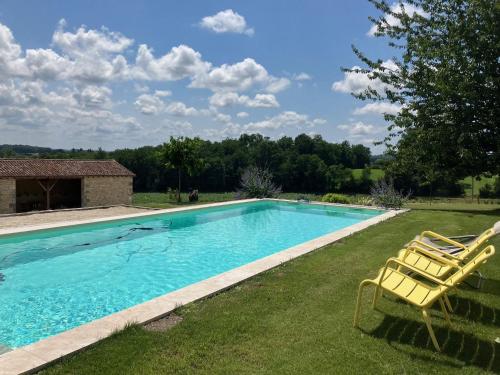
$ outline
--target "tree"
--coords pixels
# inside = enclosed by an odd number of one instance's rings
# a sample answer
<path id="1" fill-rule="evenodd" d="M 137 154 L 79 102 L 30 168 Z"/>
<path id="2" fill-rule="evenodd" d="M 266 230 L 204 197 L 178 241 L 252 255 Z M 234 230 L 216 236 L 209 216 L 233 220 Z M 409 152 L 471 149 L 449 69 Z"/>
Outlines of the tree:
<path id="1" fill-rule="evenodd" d="M 389 123 L 390 134 L 384 141 L 390 153 L 395 156 L 396 164 L 404 167 L 408 173 L 420 173 L 430 186 L 439 179 L 459 179 L 470 175 L 477 176 L 484 173 L 497 174 L 500 169 L 500 128 L 497 123 L 500 113 L 499 65 L 498 60 L 500 44 L 499 15 L 500 8 L 497 2 L 490 0 L 409 0 L 392 7 L 384 0 L 370 0 L 382 13 L 381 18 L 371 18 L 376 28 L 375 36 L 383 38 L 401 55 L 389 61 L 369 58 L 354 46 L 354 53 L 367 65 L 368 69 L 344 69 L 348 71 L 367 75 L 374 83 L 364 91 L 353 95 L 363 100 L 384 101 L 400 106 L 401 110 L 396 115 L 386 114 L 385 118 Z"/>
<path id="2" fill-rule="evenodd" d="M 177 170 L 178 182 L 177 199 L 178 203 L 182 200 L 180 195 L 181 189 L 181 172 L 184 171 L 190 176 L 194 175 L 200 171 L 204 163 L 200 152 L 203 141 L 196 137 L 194 139 L 181 137 L 175 138 L 171 136 L 169 143 L 164 143 L 160 152 L 162 160 L 164 161 L 167 168 L 172 168 Z"/>

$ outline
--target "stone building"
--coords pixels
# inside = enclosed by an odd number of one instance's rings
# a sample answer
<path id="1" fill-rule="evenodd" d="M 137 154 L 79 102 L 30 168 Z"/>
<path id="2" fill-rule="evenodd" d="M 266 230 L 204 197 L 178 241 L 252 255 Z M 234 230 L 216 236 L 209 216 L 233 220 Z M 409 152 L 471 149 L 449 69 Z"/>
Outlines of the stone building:
<path id="1" fill-rule="evenodd" d="M 124 204 L 131 204 L 134 174 L 126 168 L 114 160 L 32 159 L 0 159 L 0 214 L 38 210 L 101 206 Z"/>

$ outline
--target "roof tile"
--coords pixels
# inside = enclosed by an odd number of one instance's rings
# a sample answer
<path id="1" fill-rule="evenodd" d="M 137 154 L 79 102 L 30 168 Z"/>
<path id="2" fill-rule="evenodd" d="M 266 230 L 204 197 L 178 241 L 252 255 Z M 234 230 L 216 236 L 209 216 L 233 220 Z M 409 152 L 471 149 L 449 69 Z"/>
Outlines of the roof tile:
<path id="1" fill-rule="evenodd" d="M 114 160 L 87 160 L 65 159 L 0 159 L 0 178 L 10 177 L 11 178 L 55 178 L 93 176 L 135 176 L 132 172 Z"/>

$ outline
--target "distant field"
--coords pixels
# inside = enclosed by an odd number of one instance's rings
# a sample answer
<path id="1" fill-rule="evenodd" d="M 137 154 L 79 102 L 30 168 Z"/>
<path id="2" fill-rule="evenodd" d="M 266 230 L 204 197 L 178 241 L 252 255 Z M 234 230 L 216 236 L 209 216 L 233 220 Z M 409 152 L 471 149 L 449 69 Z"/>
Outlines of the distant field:
<path id="1" fill-rule="evenodd" d="M 485 185 L 488 184 L 493 185 L 496 177 L 486 177 L 482 176 L 478 182 L 478 180 L 474 181 L 474 196 L 477 196 L 479 194 L 479 190 Z M 470 197 L 472 194 L 472 177 L 468 177 L 460 181 L 460 182 L 464 187 L 465 192 L 465 196 Z M 376 181 L 384 177 L 384 171 L 380 169 L 371 169 L 371 180 Z M 361 178 L 363 169 L 353 169 L 352 172 L 354 178 L 359 179 Z"/>
<path id="2" fill-rule="evenodd" d="M 478 196 L 480 188 L 487 184 L 493 185 L 496 177 L 485 177 L 483 175 L 479 181 L 474 181 L 474 196 Z M 467 196 L 471 196 L 472 194 L 472 177 L 468 177 L 460 181 L 460 183 L 463 184 L 465 191 L 465 195 Z"/>
<path id="3" fill-rule="evenodd" d="M 370 176 L 372 181 L 377 181 L 382 178 L 384 177 L 384 171 L 380 169 L 371 169 L 371 174 Z M 353 168 L 352 173 L 355 179 L 361 179 L 363 169 L 354 169 Z"/>

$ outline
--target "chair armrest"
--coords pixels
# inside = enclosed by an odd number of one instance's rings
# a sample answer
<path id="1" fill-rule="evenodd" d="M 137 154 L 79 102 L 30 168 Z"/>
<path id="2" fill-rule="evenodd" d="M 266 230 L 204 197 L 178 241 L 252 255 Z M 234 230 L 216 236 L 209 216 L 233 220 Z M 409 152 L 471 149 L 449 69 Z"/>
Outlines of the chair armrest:
<path id="1" fill-rule="evenodd" d="M 459 258 L 454 255 L 442 250 L 438 248 L 418 240 L 415 240 L 410 243 L 410 246 L 417 244 L 424 248 L 427 248 L 442 255 L 442 257 L 449 258 L 456 261 L 460 261 L 460 258 Z M 459 250 L 462 251 L 463 249 Z"/>
<path id="2" fill-rule="evenodd" d="M 459 242 L 450 239 L 434 232 L 430 231 L 425 231 L 421 233 L 422 238 L 423 237 L 432 237 L 436 239 L 440 240 L 449 244 L 460 248 L 465 249 L 466 247 L 465 245 Z"/>

